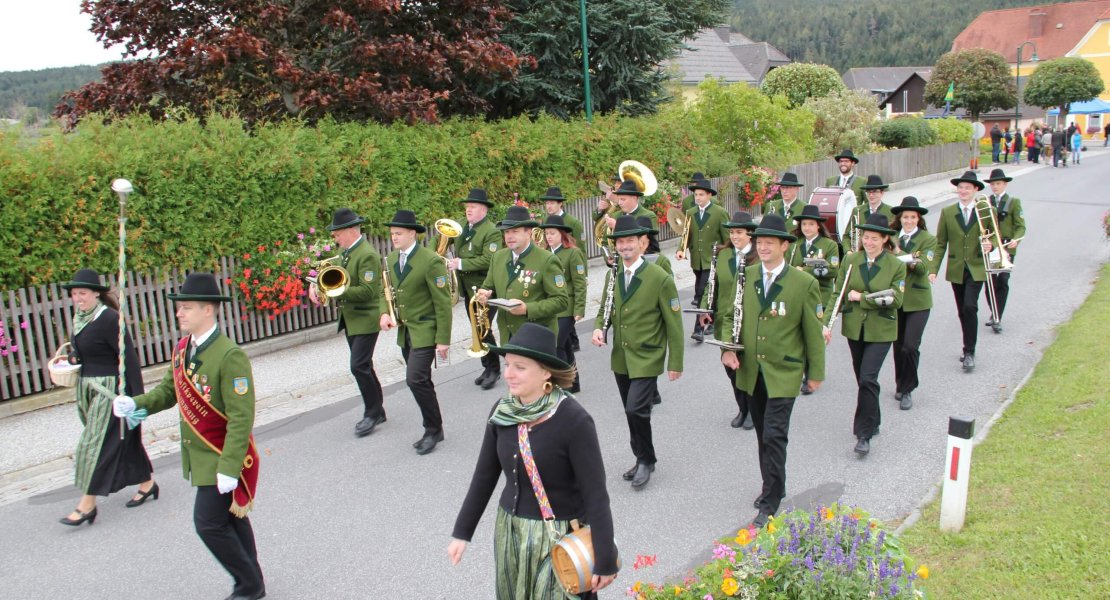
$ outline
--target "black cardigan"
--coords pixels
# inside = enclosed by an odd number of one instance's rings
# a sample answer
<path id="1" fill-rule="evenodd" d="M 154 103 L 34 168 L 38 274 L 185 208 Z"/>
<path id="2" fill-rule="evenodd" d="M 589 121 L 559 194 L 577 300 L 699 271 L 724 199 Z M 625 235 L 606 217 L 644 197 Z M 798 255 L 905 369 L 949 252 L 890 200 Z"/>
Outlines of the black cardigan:
<path id="1" fill-rule="evenodd" d="M 613 523 L 602 458 L 594 422 L 588 412 L 571 396 L 563 400 L 552 417 L 530 429 L 529 440 L 538 470 L 556 519 L 567 520 L 578 518 L 591 526 L 595 558 L 594 574 L 609 575 L 617 573 L 617 553 L 613 539 Z M 542 519 L 538 504 L 519 453 L 516 426 L 497 426 L 488 423 L 469 490 L 458 515 L 453 533 L 454 538 L 469 542 L 497 484 L 499 473 L 503 473 L 506 481 L 499 505 L 509 513 L 523 518 Z"/>
<path id="2" fill-rule="evenodd" d="M 73 337 L 74 354 L 81 366 L 81 376 L 106 376 L 119 377 L 119 348 L 118 341 L 119 329 L 118 312 L 107 306 L 98 317 L 86 325 L 79 334 Z M 128 332 L 125 338 L 126 394 L 130 396 L 141 395 L 144 391 L 142 373 L 137 354 Z"/>

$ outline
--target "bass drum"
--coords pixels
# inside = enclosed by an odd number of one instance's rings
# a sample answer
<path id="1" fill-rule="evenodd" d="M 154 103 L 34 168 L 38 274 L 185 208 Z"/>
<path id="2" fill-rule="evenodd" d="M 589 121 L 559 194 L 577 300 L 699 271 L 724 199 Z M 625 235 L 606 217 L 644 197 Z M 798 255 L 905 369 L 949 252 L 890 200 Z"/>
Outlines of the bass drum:
<path id="1" fill-rule="evenodd" d="M 828 187 L 816 187 L 811 194 L 808 204 L 817 206 L 819 212 L 824 219 L 824 223 L 829 235 L 838 241 L 842 240 L 848 229 L 851 221 L 852 215 L 857 203 L 854 191 L 850 188 Z"/>

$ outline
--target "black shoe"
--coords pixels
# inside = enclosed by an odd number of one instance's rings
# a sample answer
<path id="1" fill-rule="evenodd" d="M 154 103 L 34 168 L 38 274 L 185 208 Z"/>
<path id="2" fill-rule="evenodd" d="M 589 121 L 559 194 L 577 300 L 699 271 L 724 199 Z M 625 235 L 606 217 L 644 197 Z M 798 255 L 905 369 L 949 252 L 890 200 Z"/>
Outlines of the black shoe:
<path id="1" fill-rule="evenodd" d="M 899 392 L 896 392 L 894 396 L 894 399 L 897 401 L 901 401 L 902 397 L 903 397 L 903 393 Z"/>
<path id="2" fill-rule="evenodd" d="M 740 428 L 747 416 L 744 412 L 739 412 L 732 420 L 729 425 L 733 428 Z"/>
<path id="3" fill-rule="evenodd" d="M 704 335 L 708 336 L 712 336 L 715 331 L 714 326 L 711 322 L 710 324 L 706 325 L 703 330 Z"/>
<path id="4" fill-rule="evenodd" d="M 1002 332 L 1003 328 L 1001 324 L 1001 323 L 996 322 L 992 324 L 992 329 L 995 334 L 998 334 Z"/>
<path id="5" fill-rule="evenodd" d="M 696 331 L 691 334 L 691 339 L 698 343 L 704 342 L 704 334 L 700 331 Z"/>
<path id="6" fill-rule="evenodd" d="M 800 391 L 801 395 L 810 395 L 813 393 L 813 389 L 809 386 L 808 381 L 801 386 Z"/>
<path id="7" fill-rule="evenodd" d="M 77 509 L 73 510 L 80 516 L 77 520 L 72 520 L 67 517 L 60 519 L 59 522 L 65 525 L 74 526 L 78 526 L 86 522 L 92 525 L 97 517 L 98 511 L 97 507 L 95 506 L 88 512 L 83 512 Z"/>
<path id="8" fill-rule="evenodd" d="M 148 498 L 153 497 L 154 500 L 157 500 L 159 496 L 159 487 L 156 481 L 151 488 L 145 492 L 139 491 L 137 493 L 139 497 L 130 499 L 125 506 L 129 508 L 140 506 L 146 502 Z"/>
<path id="9" fill-rule="evenodd" d="M 861 456 L 865 456 L 869 453 L 870 447 L 869 440 L 864 438 L 858 438 L 857 442 L 854 448 L 854 452 L 855 452 Z"/>
<path id="10" fill-rule="evenodd" d="M 418 455 L 425 455 L 433 451 L 437 444 L 445 439 L 442 431 L 435 434 L 426 434 L 418 443 L 415 448 Z"/>
<path id="11" fill-rule="evenodd" d="M 741 427 L 745 430 L 750 430 L 754 429 L 754 422 L 750 413 L 750 412 L 746 415 Z"/>
<path id="12" fill-rule="evenodd" d="M 661 397 L 658 393 L 653 397 L 652 401 L 652 405 L 660 405 L 661 403 Z"/>
<path id="13" fill-rule="evenodd" d="M 626 481 L 632 481 L 640 465 L 637 463 L 627 471 L 622 474 L 622 479 Z M 654 465 L 647 465 L 649 471 L 654 471 Z"/>
<path id="14" fill-rule="evenodd" d="M 992 316 L 991 318 L 987 320 L 984 324 L 985 327 L 991 327 L 993 326 L 995 321 L 994 320 Z"/>
<path id="15" fill-rule="evenodd" d="M 493 388 L 500 377 L 500 373 L 497 371 L 491 371 L 487 377 L 480 386 L 484 390 L 488 390 Z"/>
<path id="16" fill-rule="evenodd" d="M 479 375 L 474 381 L 474 385 L 481 386 L 486 379 L 490 375 L 490 371 L 491 370 L 487 369 L 482 371 Z"/>
<path id="17" fill-rule="evenodd" d="M 365 417 L 356 424 L 355 429 L 356 437 L 364 437 L 371 434 L 379 424 L 383 423 L 388 419 L 383 415 L 376 419 L 372 419 L 369 417 Z"/>
<path id="18" fill-rule="evenodd" d="M 975 368 L 974 354 L 965 354 L 962 360 L 962 367 L 965 372 L 970 372 Z"/>
<path id="19" fill-rule="evenodd" d="M 901 395 L 900 402 L 900 410 L 910 410 L 913 404 L 912 401 L 912 397 L 911 393 L 906 393 Z"/>
<path id="20" fill-rule="evenodd" d="M 577 353 L 581 351 L 579 340 L 575 339 L 573 339 L 571 343 L 571 348 L 573 352 Z"/>
<path id="21" fill-rule="evenodd" d="M 265 597 L 266 593 L 264 589 L 259 592 L 254 594 L 240 594 L 234 593 L 226 598 L 225 600 L 259 600 Z"/>
<path id="22" fill-rule="evenodd" d="M 640 490 L 650 481 L 651 474 L 654 470 L 654 465 L 638 464 L 632 479 L 631 482 L 632 489 Z"/>
<path id="23" fill-rule="evenodd" d="M 760 510 L 756 517 L 752 520 L 751 525 L 756 528 L 761 529 L 766 526 L 771 516 L 773 515 L 762 510 Z"/>
<path id="24" fill-rule="evenodd" d="M 758 496 L 753 502 L 753 508 L 757 509 L 757 511 L 760 507 L 760 505 L 762 498 L 762 496 Z"/>

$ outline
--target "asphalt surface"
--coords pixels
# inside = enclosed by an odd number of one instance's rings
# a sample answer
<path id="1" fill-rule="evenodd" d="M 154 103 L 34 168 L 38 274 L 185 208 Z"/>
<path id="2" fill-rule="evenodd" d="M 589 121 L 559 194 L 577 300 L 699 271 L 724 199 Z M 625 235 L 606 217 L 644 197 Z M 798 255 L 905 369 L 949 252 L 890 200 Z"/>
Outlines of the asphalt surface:
<path id="1" fill-rule="evenodd" d="M 368 438 L 355 439 L 352 427 L 361 415 L 361 400 L 351 398 L 255 428 L 263 458 L 258 506 L 252 515 L 269 598 L 491 598 L 493 571 L 492 544 L 494 496 L 461 565 L 451 567 L 445 554 L 455 516 L 467 489 L 488 411 L 504 388 L 483 392 L 471 383 L 481 367 L 474 361 L 459 361 L 434 373 L 446 424 L 446 439 L 430 456 L 418 457 L 410 446 L 421 434 L 419 413 L 403 381 L 386 388 L 389 421 Z M 965 375 L 959 367 L 960 337 L 949 284 L 939 281 L 922 351 L 921 383 L 912 411 L 899 411 L 893 397 L 893 373 L 889 356 L 882 377 L 883 424 L 869 456 L 860 460 L 852 451 L 851 425 L 856 391 L 846 341 L 836 332 L 827 359 L 828 380 L 816 395 L 798 398 L 792 421 L 785 509 L 838 501 L 861 507 L 892 523 L 907 516 L 942 476 L 948 416 L 967 415 L 984 424 L 1036 363 L 1059 325 L 1084 301 L 1100 266 L 1110 254 L 1099 223 L 1110 202 L 1104 192 L 1110 154 L 1091 154 L 1079 167 L 1037 169 L 1012 182 L 1010 191 L 1023 200 L 1029 232 L 1018 256 L 1002 335 L 981 326 L 975 373 Z M 602 598 L 619 598 L 635 580 L 659 581 L 688 569 L 706 557 L 715 538 L 732 533 L 755 515 L 750 503 L 761 487 L 753 432 L 728 427 L 736 408 L 715 347 L 687 344 L 685 374 L 676 382 L 659 381 L 663 402 L 652 416 L 659 465 L 646 489 L 636 493 L 618 475 L 634 462 L 607 351 L 591 347 L 585 322 L 578 330 L 585 346 L 578 359 L 584 391 L 578 397 L 597 422 L 624 571 Z M 74 507 L 79 493 L 68 486 L 0 506 L 1 595 L 6 598 L 222 598 L 230 592 L 230 581 L 191 529 L 192 490 L 182 478 L 177 454 L 154 460 L 162 498 L 137 509 L 124 509 L 125 493 L 100 500 L 97 524 L 70 529 L 54 523 Z M 657 555 L 656 566 L 634 572 L 631 564 L 637 554 Z M 936 205 L 926 219 L 933 231 L 939 209 Z M 688 306 L 691 290 L 682 290 L 682 306 Z M 892 191 L 886 200 L 895 205 L 902 195 Z M 393 344 L 392 335 L 384 335 L 381 344 Z"/>

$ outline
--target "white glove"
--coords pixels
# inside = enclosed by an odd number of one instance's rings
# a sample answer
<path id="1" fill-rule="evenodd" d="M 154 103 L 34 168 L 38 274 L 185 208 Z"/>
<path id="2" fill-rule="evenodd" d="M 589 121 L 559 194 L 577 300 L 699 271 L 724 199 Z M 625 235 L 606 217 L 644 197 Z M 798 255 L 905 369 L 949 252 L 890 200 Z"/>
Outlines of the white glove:
<path id="1" fill-rule="evenodd" d="M 238 484 L 238 478 L 234 478 L 217 472 L 217 487 L 220 494 L 225 494 L 231 492 L 237 488 Z"/>
<path id="2" fill-rule="evenodd" d="M 136 410 L 136 404 L 132 398 L 128 396 L 117 396 L 113 401 L 113 412 L 116 417 L 127 417 Z"/>

